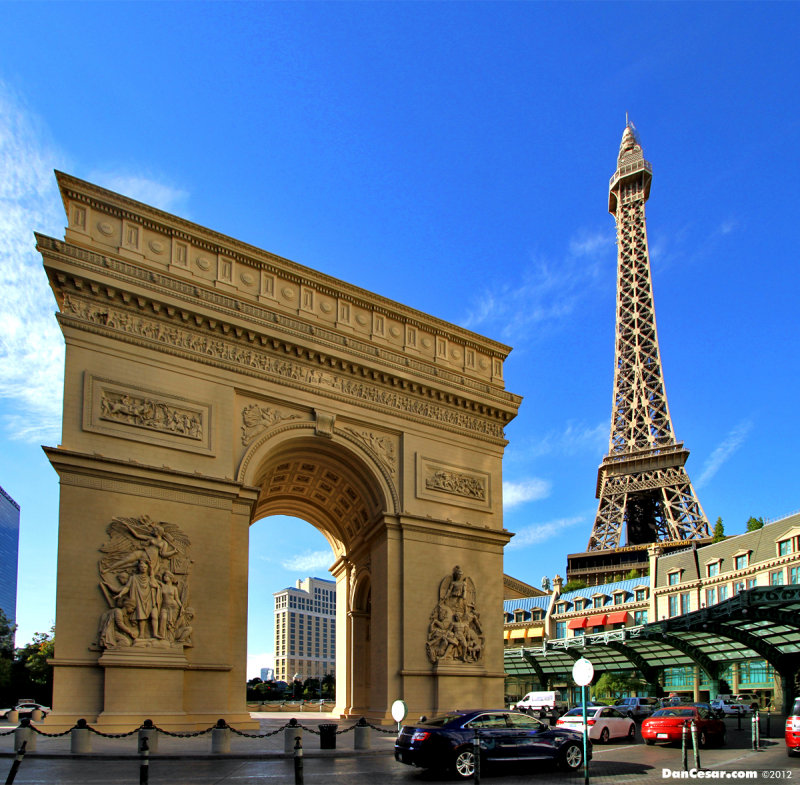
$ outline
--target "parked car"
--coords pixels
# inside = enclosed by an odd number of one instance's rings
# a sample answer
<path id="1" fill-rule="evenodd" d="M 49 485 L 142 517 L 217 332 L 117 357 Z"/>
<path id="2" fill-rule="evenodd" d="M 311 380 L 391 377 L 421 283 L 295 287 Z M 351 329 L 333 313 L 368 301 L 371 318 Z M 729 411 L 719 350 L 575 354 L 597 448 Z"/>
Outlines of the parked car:
<path id="1" fill-rule="evenodd" d="M 791 757 L 800 753 L 800 697 L 795 698 L 791 714 L 787 717 L 785 727 L 785 740 L 787 751 L 787 755 Z"/>
<path id="2" fill-rule="evenodd" d="M 35 710 L 41 710 L 43 719 L 52 710 L 48 707 L 33 701 L 25 701 L 18 704 L 12 708 L 18 712 L 19 712 L 19 718 L 30 718 Z M 8 719 L 8 716 L 12 709 L 2 709 L 2 719 Z"/>
<path id="3" fill-rule="evenodd" d="M 716 699 L 710 704 L 718 716 L 736 716 L 744 714 L 748 711 L 747 707 L 740 703 L 727 699 Z"/>
<path id="4" fill-rule="evenodd" d="M 572 730 L 556 727 L 552 728 L 535 718 L 521 712 L 500 710 L 471 710 L 454 712 L 402 727 L 395 743 L 395 759 L 399 762 L 427 769 L 452 770 L 460 778 L 473 778 L 475 766 L 475 750 L 474 746 L 476 731 L 480 733 L 481 766 L 508 763 L 523 764 L 529 762 L 531 771 L 538 771 L 542 761 L 550 761 L 568 770 L 577 770 L 583 766 L 583 740 L 581 734 Z M 587 757 L 591 760 L 591 742 L 588 741 Z"/>
<path id="5" fill-rule="evenodd" d="M 745 706 L 750 711 L 756 711 L 760 708 L 759 696 L 754 693 L 743 693 L 735 695 L 735 701 Z"/>
<path id="6" fill-rule="evenodd" d="M 636 726 L 633 720 L 619 711 L 615 707 L 599 706 L 597 707 L 587 707 L 586 713 L 590 739 L 606 744 L 612 738 L 625 738 L 634 741 L 636 732 Z M 557 726 L 584 732 L 583 715 L 583 707 L 572 709 L 558 719 Z"/>
<path id="7" fill-rule="evenodd" d="M 629 697 L 622 699 L 615 704 L 615 708 L 622 713 L 630 717 L 636 718 L 648 716 L 659 706 L 657 698 L 641 697 Z"/>
<path id="8" fill-rule="evenodd" d="M 534 691 L 526 694 L 521 701 L 517 702 L 515 709 L 521 711 L 525 711 L 530 714 L 537 715 L 542 718 L 553 712 L 559 715 L 567 711 L 568 707 L 567 702 L 562 699 L 562 694 L 558 691 Z"/>
<path id="9" fill-rule="evenodd" d="M 675 742 L 681 742 L 683 726 L 689 724 L 694 720 L 698 728 L 698 739 L 700 746 L 707 746 L 713 741 L 721 746 L 726 744 L 726 728 L 723 720 L 712 717 L 707 709 L 693 705 L 662 708 L 656 711 L 642 722 L 642 734 L 645 744 L 651 745 L 656 743 Z"/>
<path id="10" fill-rule="evenodd" d="M 720 719 L 724 717 L 723 713 L 715 708 L 712 703 L 706 702 L 694 702 L 687 705 L 702 708 L 708 712 L 710 717 Z"/>

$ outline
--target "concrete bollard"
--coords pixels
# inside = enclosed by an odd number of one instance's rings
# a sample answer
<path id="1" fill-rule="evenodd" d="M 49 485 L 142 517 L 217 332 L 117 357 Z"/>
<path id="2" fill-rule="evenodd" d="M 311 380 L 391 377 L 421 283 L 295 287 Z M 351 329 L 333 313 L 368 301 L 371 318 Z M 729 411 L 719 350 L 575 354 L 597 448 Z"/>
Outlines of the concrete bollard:
<path id="1" fill-rule="evenodd" d="M 18 725 L 19 721 L 19 712 L 15 709 L 11 709 L 7 714 L 7 722 L 12 725 Z"/>
<path id="2" fill-rule="evenodd" d="M 211 749 L 213 754 L 223 754 L 230 753 L 231 749 L 231 743 L 230 730 L 224 719 L 220 719 L 212 730 Z"/>
<path id="3" fill-rule="evenodd" d="M 23 742 L 27 742 L 26 749 L 26 754 L 36 750 L 36 744 L 37 734 L 31 729 L 28 718 L 24 718 L 20 721 L 20 725 L 15 729 L 14 736 L 14 746 L 15 750 L 19 749 Z"/>
<path id="4" fill-rule="evenodd" d="M 357 750 L 371 749 L 371 729 L 363 717 L 359 719 L 359 720 L 354 729 L 354 749 Z"/>
<path id="5" fill-rule="evenodd" d="M 146 739 L 148 743 L 147 748 L 150 753 L 158 753 L 158 732 L 153 725 L 152 721 L 148 719 L 144 721 L 144 722 L 138 733 L 138 745 L 137 749 L 142 750 L 142 740 Z"/>
<path id="6" fill-rule="evenodd" d="M 303 731 L 295 718 L 289 719 L 288 726 L 285 730 L 284 745 L 284 753 L 294 753 L 296 744 L 296 738 L 300 737 L 301 741 L 300 743 L 302 748 L 302 739 Z"/>
<path id="7" fill-rule="evenodd" d="M 43 713 L 41 709 L 34 709 L 31 713 L 31 720 L 35 722 L 41 722 L 44 717 Z"/>
<path id="8" fill-rule="evenodd" d="M 71 731 L 71 754 L 91 754 L 91 737 L 85 719 L 79 719 Z"/>

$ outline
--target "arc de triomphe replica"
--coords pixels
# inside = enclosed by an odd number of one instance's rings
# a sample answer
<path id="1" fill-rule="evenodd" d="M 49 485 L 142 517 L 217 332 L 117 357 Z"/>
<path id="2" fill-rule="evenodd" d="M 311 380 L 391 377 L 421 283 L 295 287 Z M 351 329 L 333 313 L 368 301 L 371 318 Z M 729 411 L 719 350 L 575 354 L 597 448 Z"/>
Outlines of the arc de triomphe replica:
<path id="1" fill-rule="evenodd" d="M 323 533 L 332 547 L 332 572 L 337 586 L 337 715 L 386 719 L 392 700 L 403 698 L 414 715 L 468 705 L 500 705 L 503 695 L 502 611 L 504 546 L 511 535 L 503 528 L 501 482 L 504 426 L 515 416 L 521 399 L 504 389 L 503 366 L 508 347 L 274 255 L 62 173 L 56 173 L 68 220 L 64 241 L 37 235 L 66 344 L 62 444 L 45 450 L 60 479 L 54 707 L 47 725 L 68 726 L 81 716 L 101 729 L 131 729 L 146 717 L 171 730 L 206 728 L 222 716 L 236 727 L 253 727 L 245 706 L 248 526 L 266 516 L 280 513 L 305 519 Z"/>

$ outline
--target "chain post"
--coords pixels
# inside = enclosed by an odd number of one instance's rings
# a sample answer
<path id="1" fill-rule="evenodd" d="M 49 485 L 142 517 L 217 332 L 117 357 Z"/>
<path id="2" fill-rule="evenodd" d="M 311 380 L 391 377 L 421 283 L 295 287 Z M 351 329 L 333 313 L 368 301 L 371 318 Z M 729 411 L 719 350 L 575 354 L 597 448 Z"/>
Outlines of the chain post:
<path id="1" fill-rule="evenodd" d="M 681 739 L 682 759 L 682 764 L 684 771 L 688 771 L 689 768 L 688 763 L 688 741 L 689 731 L 688 724 L 685 720 L 682 727 Z"/>
<path id="2" fill-rule="evenodd" d="M 139 749 L 140 755 L 139 785 L 148 785 L 149 781 L 149 746 L 148 737 L 143 735 L 139 738 L 140 745 Z"/>
<path id="3" fill-rule="evenodd" d="M 295 738 L 294 755 L 294 777 L 295 785 L 303 785 L 304 781 L 303 768 L 303 758 L 302 737 L 298 734 Z"/>
<path id="4" fill-rule="evenodd" d="M 699 729 L 696 720 L 692 718 L 690 727 L 692 740 L 694 763 L 694 769 L 699 770 L 700 769 L 699 738 Z"/>
<path id="5" fill-rule="evenodd" d="M 751 746 L 754 751 L 758 749 L 758 737 L 757 722 L 758 722 L 756 713 L 754 713 L 751 719 Z"/>
<path id="6" fill-rule="evenodd" d="M 23 740 L 16 752 L 15 760 L 13 762 L 6 781 L 6 785 L 12 785 L 16 776 L 17 770 L 18 770 L 25 755 L 27 744 L 27 740 Z"/>

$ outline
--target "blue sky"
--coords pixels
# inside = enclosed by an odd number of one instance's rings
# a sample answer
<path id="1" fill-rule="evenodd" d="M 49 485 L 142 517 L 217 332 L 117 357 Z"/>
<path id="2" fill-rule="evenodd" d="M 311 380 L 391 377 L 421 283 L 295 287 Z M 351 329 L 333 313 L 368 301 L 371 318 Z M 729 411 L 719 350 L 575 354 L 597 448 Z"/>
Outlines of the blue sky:
<path id="1" fill-rule="evenodd" d="M 727 534 L 741 532 L 749 515 L 777 518 L 799 509 L 797 183 L 800 178 L 799 3 L 504 3 L 500 2 L 110 3 L 0 3 L 0 255 L 5 290 L 0 301 L 0 483 L 22 506 L 18 614 L 20 643 L 54 623 L 58 481 L 39 446 L 59 443 L 63 345 L 32 231 L 62 236 L 65 222 L 52 170 L 63 170 L 514 346 L 505 370 L 507 388 L 525 397 L 518 418 L 506 429 L 505 526 L 516 534 L 506 552 L 506 572 L 534 584 L 565 569 L 565 554 L 585 549 L 594 518 L 596 469 L 608 447 L 614 350 L 615 254 L 613 218 L 607 214 L 607 189 L 628 111 L 655 172 L 647 219 L 665 384 L 676 434 L 692 452 L 687 468 L 709 519 L 723 518 Z M 256 523 L 251 547 L 250 642 L 252 668 L 265 663 L 272 648 L 272 592 L 310 574 L 325 577 L 331 551 L 309 524 Z"/>

